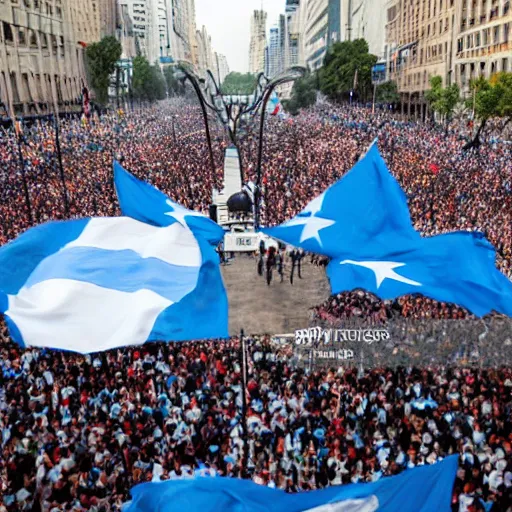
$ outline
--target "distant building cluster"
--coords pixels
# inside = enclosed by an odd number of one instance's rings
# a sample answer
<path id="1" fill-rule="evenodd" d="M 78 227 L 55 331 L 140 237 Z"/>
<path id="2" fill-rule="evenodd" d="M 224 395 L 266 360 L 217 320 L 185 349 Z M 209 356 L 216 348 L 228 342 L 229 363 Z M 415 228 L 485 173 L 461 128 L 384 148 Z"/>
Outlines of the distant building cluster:
<path id="1" fill-rule="evenodd" d="M 162 67 L 171 66 L 183 61 L 190 63 L 200 75 L 204 76 L 206 69 L 211 69 L 217 80 L 222 82 L 229 71 L 226 57 L 214 51 L 205 26 L 200 31 L 196 28 L 194 0 L 0 0 L 0 115 L 36 115 L 49 113 L 60 109 L 65 110 L 79 104 L 83 88 L 87 84 L 86 47 L 106 36 L 114 36 L 121 42 L 123 50 L 121 68 L 125 71 L 130 69 L 132 59 L 139 54 L 146 57 L 151 64 L 156 63 Z"/>
<path id="2" fill-rule="evenodd" d="M 498 71 L 512 71 L 512 14 L 509 0 L 287 0 L 285 11 L 266 31 L 267 14 L 263 11 L 254 11 L 251 24 L 250 71 L 254 73 L 263 71 L 271 78 L 293 65 L 300 65 L 314 71 L 322 67 L 328 48 L 337 42 L 363 38 L 367 41 L 370 53 L 375 55 L 385 71 L 385 79 L 397 82 L 403 110 L 416 115 L 425 115 L 426 107 L 425 93 L 430 87 L 429 79 L 435 75 L 441 75 L 444 85 L 457 82 L 464 95 L 468 95 L 470 80 L 481 75 L 487 78 Z M 280 91 L 285 96 L 291 91 Z"/>

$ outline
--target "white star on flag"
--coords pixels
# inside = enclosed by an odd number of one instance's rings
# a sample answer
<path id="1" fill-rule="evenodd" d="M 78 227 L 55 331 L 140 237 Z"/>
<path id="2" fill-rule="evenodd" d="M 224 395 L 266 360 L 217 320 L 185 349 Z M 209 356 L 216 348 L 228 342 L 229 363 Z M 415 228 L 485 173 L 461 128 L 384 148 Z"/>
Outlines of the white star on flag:
<path id="1" fill-rule="evenodd" d="M 325 198 L 325 192 L 312 201 L 309 204 L 301 213 L 311 213 L 311 216 L 306 217 L 298 216 L 287 223 L 284 227 L 291 227 L 299 225 L 304 226 L 299 241 L 300 243 L 313 238 L 317 240 L 319 244 L 322 248 L 322 244 L 319 231 L 335 224 L 335 221 L 328 219 L 315 216 L 321 210 L 324 198 Z"/>
<path id="2" fill-rule="evenodd" d="M 205 217 L 204 215 L 198 212 L 191 210 L 185 208 L 178 204 L 171 201 L 171 200 L 167 199 L 166 204 L 172 208 L 172 211 L 167 212 L 164 214 L 173 218 L 183 226 L 183 227 L 188 228 L 188 226 L 185 220 L 185 216 L 201 217 Z"/>
<path id="3" fill-rule="evenodd" d="M 375 274 L 377 289 L 381 286 L 382 282 L 386 279 L 390 279 L 415 286 L 422 286 L 422 283 L 409 279 L 396 273 L 393 269 L 405 266 L 405 263 L 386 261 L 361 261 L 345 260 L 339 263 L 342 264 L 350 264 L 364 267 L 372 270 Z"/>

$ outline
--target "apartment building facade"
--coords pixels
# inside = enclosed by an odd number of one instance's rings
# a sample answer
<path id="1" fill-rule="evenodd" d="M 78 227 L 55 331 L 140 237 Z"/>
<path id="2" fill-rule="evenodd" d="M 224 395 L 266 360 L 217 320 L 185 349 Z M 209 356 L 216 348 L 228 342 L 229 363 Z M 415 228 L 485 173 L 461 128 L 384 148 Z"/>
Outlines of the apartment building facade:
<path id="1" fill-rule="evenodd" d="M 97 0 L 25 0 L 21 2 L 14 0 L 0 0 L 0 100 L 3 105 L 4 114 L 13 115 L 28 115 L 43 114 L 62 109 L 70 109 L 79 102 L 83 85 L 87 82 L 84 55 L 87 44 L 98 41 L 101 35 L 99 6 Z"/>
<path id="2" fill-rule="evenodd" d="M 428 108 L 424 94 L 430 87 L 430 77 L 437 75 L 443 77 L 443 85 L 447 85 L 453 80 L 451 76 L 454 35 L 457 29 L 455 22 L 456 12 L 456 0 L 397 0 L 387 3 L 386 40 L 388 44 L 388 63 L 389 79 L 396 81 L 401 98 L 401 106 L 404 113 L 424 117 Z"/>
<path id="3" fill-rule="evenodd" d="M 462 93 L 467 96 L 470 92 L 470 81 L 481 75 L 487 78 L 500 71 L 512 72 L 512 14 L 510 0 L 456 0 L 457 4 L 455 23 L 458 30 L 453 47 L 453 68 L 454 80 L 460 85 Z"/>

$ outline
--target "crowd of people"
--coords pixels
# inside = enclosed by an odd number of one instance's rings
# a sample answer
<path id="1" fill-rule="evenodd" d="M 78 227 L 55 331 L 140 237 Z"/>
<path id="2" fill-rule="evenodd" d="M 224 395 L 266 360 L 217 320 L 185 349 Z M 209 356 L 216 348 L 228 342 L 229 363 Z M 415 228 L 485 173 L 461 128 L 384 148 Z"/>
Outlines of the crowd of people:
<path id="1" fill-rule="evenodd" d="M 248 340 L 246 435 L 242 423 L 242 374 L 238 340 L 186 343 L 173 345 L 155 344 L 86 357 L 66 355 L 54 351 L 26 350 L 3 344 L 0 348 L 0 511 L 117 511 L 129 498 L 129 489 L 138 483 L 182 478 L 227 476 L 252 478 L 257 483 L 296 493 L 334 485 L 372 481 L 418 466 L 435 463 L 450 454 L 460 453 L 460 465 L 453 493 L 454 512 L 485 511 L 506 512 L 512 501 L 512 369 L 484 370 L 466 369 L 337 369 L 308 372 L 295 368 L 290 347 L 273 347 L 267 337 Z"/>
<path id="2" fill-rule="evenodd" d="M 291 351 L 274 347 L 266 337 L 249 342 L 247 436 L 241 420 L 242 387 L 238 340 L 189 343 L 173 346 L 158 344 L 84 357 L 42 350 L 23 350 L 9 342 L 4 324 L 0 324 L 0 511 L 119 510 L 134 484 L 151 480 L 223 475 L 248 477 L 259 483 L 295 492 L 344 483 L 371 481 L 419 465 L 432 463 L 452 453 L 460 453 L 460 467 L 454 490 L 453 512 L 506 511 L 512 501 L 512 373 L 510 369 L 434 368 L 302 371 L 295 368 Z M 506 133 L 491 134 L 478 151 L 461 151 L 470 134 L 466 123 L 455 121 L 447 132 L 429 123 L 400 121 L 387 113 L 372 114 L 367 109 L 320 105 L 287 120 L 272 117 L 267 121 L 263 158 L 262 225 L 277 225 L 297 213 L 313 198 L 348 171 L 375 138 L 388 165 L 407 195 L 414 226 L 425 236 L 458 230 L 482 230 L 496 248 L 498 268 L 512 277 L 512 147 Z M 190 103 L 171 102 L 151 108 L 93 117 L 87 124 L 78 118 L 65 118 L 60 121 L 60 141 L 65 187 L 60 173 L 54 126 L 44 120 L 25 126 L 19 139 L 12 129 L 0 129 L 0 245 L 7 242 L 32 225 L 55 218 L 119 215 L 112 178 L 112 160 L 119 159 L 127 169 L 187 207 L 207 213 L 214 189 L 222 189 L 224 151 L 229 144 L 226 133 L 211 119 L 215 169 L 211 168 L 200 110 Z M 463 319 L 471 315 L 458 306 L 412 295 L 385 302 L 361 290 L 335 295 L 314 310 L 316 317 L 329 323 L 358 316 L 381 324 L 395 316 L 414 319 Z M 255 181 L 258 138 L 254 126 L 242 126 L 239 148 L 246 179 Z M 248 441 L 247 457 L 243 456 L 244 438 Z"/>

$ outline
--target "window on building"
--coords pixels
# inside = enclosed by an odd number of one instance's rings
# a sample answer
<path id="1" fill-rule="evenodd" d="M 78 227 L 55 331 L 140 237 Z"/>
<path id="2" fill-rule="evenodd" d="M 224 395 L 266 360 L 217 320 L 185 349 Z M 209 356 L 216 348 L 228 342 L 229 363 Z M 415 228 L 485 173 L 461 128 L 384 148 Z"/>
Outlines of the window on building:
<path id="1" fill-rule="evenodd" d="M 47 35 L 45 33 L 41 33 L 40 36 L 41 48 L 45 49 L 49 48 L 48 47 Z"/>
<path id="2" fill-rule="evenodd" d="M 13 43 L 14 41 L 13 32 L 11 27 L 9 23 L 3 22 L 3 30 L 6 44 L 7 43 Z"/>
<path id="3" fill-rule="evenodd" d="M 18 32 L 18 44 L 21 46 L 25 46 L 26 44 L 26 37 L 25 30 L 24 28 L 20 28 Z"/>
<path id="4" fill-rule="evenodd" d="M 463 40 L 461 37 L 459 40 L 458 38 L 457 51 L 459 53 L 463 51 Z"/>
<path id="5" fill-rule="evenodd" d="M 31 30 L 30 31 L 30 47 L 33 48 L 37 48 L 38 46 L 37 41 L 37 37 L 35 31 Z"/>

